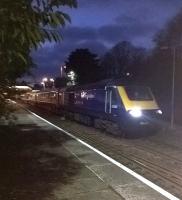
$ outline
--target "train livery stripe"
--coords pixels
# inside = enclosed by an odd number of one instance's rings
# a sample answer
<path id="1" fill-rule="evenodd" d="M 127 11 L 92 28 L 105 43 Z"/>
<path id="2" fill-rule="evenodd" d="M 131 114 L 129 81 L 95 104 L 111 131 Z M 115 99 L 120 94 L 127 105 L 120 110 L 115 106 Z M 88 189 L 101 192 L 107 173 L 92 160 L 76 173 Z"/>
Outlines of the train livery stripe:
<path id="1" fill-rule="evenodd" d="M 40 119 L 52 126 L 61 131 L 67 135 L 74 139 L 82 144 L 95 152 L 109 161 L 120 168 L 139 180 L 164 196 L 168 199 L 173 200 L 180 200 L 180 199 L 176 197 L 162 188 L 157 185 L 153 183 L 147 179 L 138 174 L 122 164 L 112 158 L 108 156 L 102 152 L 93 147 L 80 139 L 68 132 L 54 124 L 45 119 L 31 111 L 27 109 L 28 112 Z"/>
<path id="2" fill-rule="evenodd" d="M 131 100 L 129 99 L 125 90 L 123 86 L 117 86 L 118 91 L 121 98 L 125 107 L 125 108 L 127 111 L 133 109 L 134 107 L 138 107 L 142 109 L 142 110 L 146 110 L 159 109 L 159 107 L 156 102 L 155 99 L 154 99 L 150 101 L 137 101 Z"/>

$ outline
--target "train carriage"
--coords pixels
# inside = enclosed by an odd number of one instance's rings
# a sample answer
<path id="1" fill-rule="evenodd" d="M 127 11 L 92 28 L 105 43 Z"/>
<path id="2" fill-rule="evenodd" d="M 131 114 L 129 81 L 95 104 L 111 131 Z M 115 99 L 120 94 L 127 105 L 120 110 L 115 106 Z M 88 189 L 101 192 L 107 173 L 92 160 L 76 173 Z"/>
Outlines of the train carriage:
<path id="1" fill-rule="evenodd" d="M 140 86 L 132 85 L 128 85 L 124 86 L 124 84 L 116 81 L 110 82 L 101 82 L 97 84 L 91 84 L 87 86 L 81 87 L 70 87 L 65 91 L 65 95 L 67 95 L 68 103 L 65 107 L 66 111 L 75 113 L 79 115 L 81 119 L 86 115 L 89 122 L 94 120 L 95 125 L 100 128 L 104 128 L 111 132 L 113 132 L 112 128 L 115 127 L 115 133 L 117 128 L 117 132 L 121 130 L 133 130 L 153 128 L 157 128 L 159 125 L 159 119 L 162 112 L 159 107 L 149 87 Z"/>
<path id="2" fill-rule="evenodd" d="M 118 80 L 109 80 L 83 86 L 73 86 L 57 91 L 53 91 L 48 94 L 46 99 L 44 97 L 44 104 L 46 102 L 54 104 L 58 112 L 63 114 L 70 118 L 88 125 L 94 125 L 95 127 L 105 129 L 109 132 L 116 134 L 121 134 L 127 131 L 146 130 L 153 129 L 157 129 L 159 126 L 159 119 L 162 113 L 157 103 L 153 94 L 149 87 L 133 85 L 129 85 Z M 41 104 L 41 98 L 40 98 L 43 94 L 41 91 L 37 96 L 36 103 Z"/>

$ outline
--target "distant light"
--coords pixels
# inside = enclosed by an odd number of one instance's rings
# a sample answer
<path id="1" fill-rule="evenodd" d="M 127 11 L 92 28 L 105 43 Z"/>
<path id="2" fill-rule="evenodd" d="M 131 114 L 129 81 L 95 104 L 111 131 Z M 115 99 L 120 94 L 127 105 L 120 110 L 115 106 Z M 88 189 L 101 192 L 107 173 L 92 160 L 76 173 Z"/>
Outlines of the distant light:
<path id="1" fill-rule="evenodd" d="M 70 71 L 68 74 L 68 76 L 73 82 L 75 79 L 75 72 L 74 71 Z"/>
<path id="2" fill-rule="evenodd" d="M 36 93 L 40 91 L 41 90 L 32 90 L 32 93 Z"/>
<path id="3" fill-rule="evenodd" d="M 17 90 L 32 90 L 32 88 L 28 86 L 13 86 L 9 88 L 13 88 Z"/>
<path id="4" fill-rule="evenodd" d="M 47 76 L 46 78 L 45 76 L 42 80 L 43 82 L 47 82 L 48 80 Z"/>
<path id="5" fill-rule="evenodd" d="M 85 97 L 87 93 L 84 91 L 82 91 L 81 94 L 81 98 L 85 98 Z"/>
<path id="6" fill-rule="evenodd" d="M 70 71 L 70 75 L 74 75 L 75 74 L 74 71 Z"/>
<path id="7" fill-rule="evenodd" d="M 129 112 L 130 115 L 135 118 L 138 118 L 142 116 L 142 112 L 141 109 L 136 107 L 137 108 L 134 108 L 131 110 Z"/>
<path id="8" fill-rule="evenodd" d="M 127 71 L 126 76 L 130 76 L 130 73 L 128 72 Z"/>
<path id="9" fill-rule="evenodd" d="M 49 81 L 54 82 L 54 79 L 52 78 L 49 79 L 51 80 Z"/>
<path id="10" fill-rule="evenodd" d="M 28 86 L 13 86 L 17 89 L 26 89 L 30 90 L 32 89 Z"/>
<path id="11" fill-rule="evenodd" d="M 16 104 L 16 102 L 10 99 L 7 99 L 7 101 L 12 102 L 10 103 Z"/>

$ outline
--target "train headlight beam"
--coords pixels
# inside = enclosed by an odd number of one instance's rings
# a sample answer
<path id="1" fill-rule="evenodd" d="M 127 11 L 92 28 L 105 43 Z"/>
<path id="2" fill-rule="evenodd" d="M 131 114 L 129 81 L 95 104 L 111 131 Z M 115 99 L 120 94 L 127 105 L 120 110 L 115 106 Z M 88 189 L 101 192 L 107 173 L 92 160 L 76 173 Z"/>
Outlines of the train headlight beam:
<path id="1" fill-rule="evenodd" d="M 129 113 L 132 117 L 137 118 L 141 117 L 142 116 L 142 112 L 140 108 L 133 108 L 133 109 L 129 111 Z"/>
<path id="2" fill-rule="evenodd" d="M 162 115 L 162 111 L 160 109 L 156 111 L 156 113 Z"/>

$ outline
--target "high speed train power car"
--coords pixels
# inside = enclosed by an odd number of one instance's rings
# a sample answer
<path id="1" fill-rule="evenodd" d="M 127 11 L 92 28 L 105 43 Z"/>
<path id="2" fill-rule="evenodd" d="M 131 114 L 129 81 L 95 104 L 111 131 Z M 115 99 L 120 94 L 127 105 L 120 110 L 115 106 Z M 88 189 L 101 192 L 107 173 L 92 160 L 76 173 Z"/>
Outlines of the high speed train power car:
<path id="1" fill-rule="evenodd" d="M 159 119 L 162 113 L 154 97 L 150 88 L 145 86 L 129 85 L 117 80 L 113 81 L 114 80 L 108 81 L 109 80 L 83 86 L 73 86 L 65 88 L 60 90 L 44 91 L 40 91 L 35 93 L 31 93 L 27 94 L 25 100 L 43 108 L 48 108 L 56 111 L 61 114 L 64 114 L 65 116 L 88 125 L 94 125 L 95 127 L 105 129 L 109 132 L 116 134 L 122 134 L 127 131 L 148 130 L 157 129 L 159 126 Z"/>

